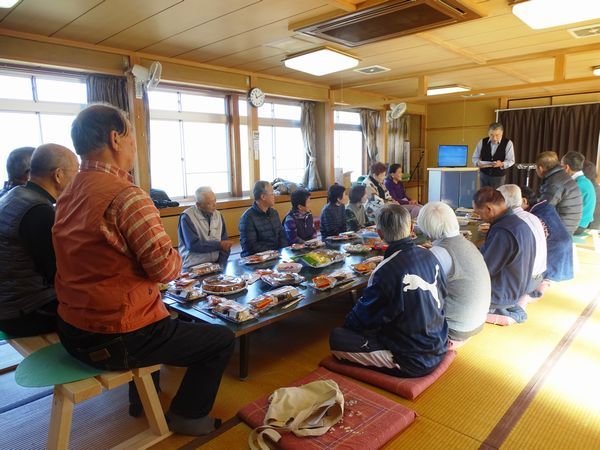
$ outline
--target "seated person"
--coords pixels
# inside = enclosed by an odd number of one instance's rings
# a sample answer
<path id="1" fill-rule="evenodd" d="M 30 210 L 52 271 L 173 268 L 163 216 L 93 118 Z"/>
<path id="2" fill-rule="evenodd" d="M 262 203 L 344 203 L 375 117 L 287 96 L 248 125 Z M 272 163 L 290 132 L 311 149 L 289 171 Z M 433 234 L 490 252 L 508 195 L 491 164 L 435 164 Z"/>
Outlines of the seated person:
<path id="1" fill-rule="evenodd" d="M 348 196 L 344 187 L 337 184 L 335 184 L 329 187 L 327 196 L 328 202 L 322 210 L 320 218 L 320 231 L 323 238 L 324 239 L 330 236 L 334 236 L 346 231 L 345 206 L 348 202 Z"/>
<path id="2" fill-rule="evenodd" d="M 554 206 L 556 210 L 568 231 L 572 234 L 575 232 L 581 219 L 582 211 L 582 200 L 581 193 L 577 184 L 565 171 L 560 164 L 557 154 L 552 151 L 544 151 L 538 157 L 536 163 L 536 173 L 542 180 L 539 190 L 540 194 L 538 200 L 541 201 L 546 200 L 550 205 Z"/>
<path id="3" fill-rule="evenodd" d="M 561 281 L 573 279 L 573 247 L 571 235 L 566 228 L 558 215 L 555 208 L 545 200 L 538 202 L 534 191 L 528 187 L 521 187 L 523 209 L 526 210 L 540 219 L 544 228 L 547 246 L 547 266 L 545 274 L 545 280 L 554 281 Z"/>
<path id="4" fill-rule="evenodd" d="M 203 322 L 194 323 L 172 318 L 161 299 L 157 283 L 166 283 L 176 278 L 181 271 L 181 258 L 163 227 L 159 213 L 147 193 L 134 184 L 129 172 L 134 166 L 136 152 L 134 132 L 124 112 L 108 104 L 93 104 L 80 111 L 72 124 L 71 135 L 75 148 L 82 160 L 80 171 L 58 201 L 53 235 L 57 265 L 55 284 L 58 301 L 58 331 L 61 342 L 71 355 L 89 365 L 105 370 L 117 371 L 159 364 L 165 364 L 187 368 L 178 390 L 171 403 L 167 414 L 170 430 L 189 435 L 202 435 L 212 432 L 220 423 L 208 415 L 213 406 L 221 379 L 234 348 L 234 335 L 227 327 Z M 134 385 L 130 383 L 130 415 L 141 415 L 141 403 Z"/>
<path id="5" fill-rule="evenodd" d="M 451 207 L 442 202 L 430 202 L 422 208 L 417 221 L 418 226 L 432 241 L 433 245 L 430 250 L 437 258 L 447 278 L 447 293 L 444 310 L 448 326 L 448 337 L 456 346 L 482 330 L 490 307 L 491 291 L 491 282 L 483 257 L 475 245 L 464 237 L 460 232 L 459 224 L 455 214 Z"/>
<path id="6" fill-rule="evenodd" d="M 32 155 L 34 151 L 34 147 L 23 147 L 12 150 L 9 154 L 6 165 L 6 169 L 8 176 L 8 181 L 5 182 L 3 187 L 0 191 L 0 198 L 13 188 L 20 185 L 25 185 L 29 179 L 30 171 L 30 163 Z"/>
<path id="7" fill-rule="evenodd" d="M 330 338 L 330 348 L 335 357 L 400 377 L 419 377 L 429 374 L 440 364 L 446 353 L 447 348 L 448 326 L 443 314 L 446 278 L 436 257 L 429 251 L 415 245 L 410 237 L 412 225 L 409 213 L 399 205 L 391 204 L 382 207 L 377 220 L 377 232 L 389 245 L 383 261 L 372 273 L 363 294 L 346 318 L 343 327 L 333 328 Z"/>
<path id="8" fill-rule="evenodd" d="M 291 200 L 292 208 L 286 216 L 283 223 L 287 239 L 289 244 L 300 243 L 313 239 L 317 236 L 317 232 L 314 226 L 314 222 L 312 213 L 310 209 L 310 192 L 304 189 L 298 189 L 291 194 Z"/>
<path id="9" fill-rule="evenodd" d="M 346 206 L 345 210 L 346 224 L 346 229 L 349 231 L 357 231 L 361 229 L 375 224 L 367 218 L 364 205 L 368 197 L 365 185 L 359 184 L 361 185 L 355 185 L 350 188 L 349 195 L 349 202 Z"/>
<path id="10" fill-rule="evenodd" d="M 220 212 L 216 210 L 216 196 L 210 187 L 200 187 L 195 191 L 196 204 L 184 210 L 180 218 L 178 227 L 179 251 L 183 261 L 183 267 L 185 271 L 191 267 L 203 263 L 210 262 L 217 263 L 224 267 L 228 259 L 233 242 L 228 239 L 225 222 Z"/>
<path id="11" fill-rule="evenodd" d="M 527 292 L 532 296 L 537 296 L 536 291 L 542 281 L 543 281 L 547 266 L 547 248 L 546 237 L 542 223 L 537 217 L 522 208 L 523 199 L 520 187 L 513 184 L 507 184 L 499 187 L 498 190 L 503 196 L 508 207 L 512 209 L 513 213 L 523 220 L 529 227 L 535 238 L 535 255 L 531 283 Z"/>
<path id="12" fill-rule="evenodd" d="M 387 165 L 381 162 L 376 162 L 371 167 L 370 174 L 363 182 L 367 189 L 369 196 L 366 206 L 366 211 L 367 215 L 371 220 L 375 220 L 376 215 L 379 209 L 386 203 L 395 202 L 388 191 L 384 183 L 387 169 Z"/>
<path id="13" fill-rule="evenodd" d="M 594 188 L 595 193 L 596 197 L 596 204 L 594 210 L 594 214 L 592 222 L 588 226 L 588 228 L 597 230 L 600 229 L 600 186 L 597 181 L 598 176 L 595 164 L 587 160 L 584 164 L 583 171 L 584 175 L 590 180 Z"/>
<path id="14" fill-rule="evenodd" d="M 266 181 L 257 181 L 254 186 L 253 190 L 254 202 L 252 207 L 245 211 L 241 217 L 239 226 L 240 236 L 240 242 L 242 250 L 241 255 L 243 257 L 263 251 L 280 249 L 288 245 L 284 230 L 277 210 L 272 207 L 276 204 L 272 185 Z"/>
<path id="15" fill-rule="evenodd" d="M 582 212 L 580 221 L 574 234 L 582 234 L 593 220 L 596 204 L 596 193 L 592 182 L 584 175 L 583 170 L 585 159 L 584 155 L 578 152 L 568 151 L 562 158 L 561 163 L 566 173 L 576 182 L 582 197 Z"/>
<path id="16" fill-rule="evenodd" d="M 0 254 L 3 262 L 0 266 L 0 329 L 14 336 L 31 336 L 56 331 L 56 312 L 57 306 L 56 295 L 53 287 L 56 270 L 56 264 L 51 232 L 55 216 L 54 203 L 76 174 L 79 166 L 77 158 L 71 150 L 56 144 L 44 144 L 36 149 L 31 160 L 31 179 L 23 186 L 17 186 L 0 199 Z"/>
<path id="17" fill-rule="evenodd" d="M 527 293 L 530 285 L 535 255 L 535 239 L 528 225 L 508 208 L 502 194 L 491 186 L 486 186 L 475 193 L 473 200 L 474 211 L 485 221 L 491 224 L 484 244 L 480 249 L 486 263 L 491 279 L 492 294 L 490 312 L 487 319 L 489 323 L 508 325 L 516 322 L 521 323 L 528 319 L 524 309 L 519 306 L 518 302 L 523 295 Z"/>
<path id="18" fill-rule="evenodd" d="M 412 219 L 416 219 L 422 207 L 416 200 L 411 200 L 407 195 L 402 180 L 403 175 L 402 166 L 399 164 L 394 163 L 389 166 L 388 173 L 384 184 L 392 198 L 410 212 Z"/>

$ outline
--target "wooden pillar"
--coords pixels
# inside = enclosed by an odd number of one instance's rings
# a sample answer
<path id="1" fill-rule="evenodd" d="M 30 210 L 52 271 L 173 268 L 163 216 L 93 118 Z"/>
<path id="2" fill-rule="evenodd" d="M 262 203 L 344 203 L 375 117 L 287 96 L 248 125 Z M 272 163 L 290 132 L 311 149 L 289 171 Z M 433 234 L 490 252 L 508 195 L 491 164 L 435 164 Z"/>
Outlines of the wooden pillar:
<path id="1" fill-rule="evenodd" d="M 234 197 L 242 197 L 242 173 L 240 135 L 240 125 L 239 112 L 238 95 L 229 95 L 227 98 L 228 135 L 230 154 L 230 176 L 231 192 Z"/>
<path id="2" fill-rule="evenodd" d="M 128 72 L 127 77 L 128 94 L 129 96 L 130 120 L 135 134 L 137 147 L 137 157 L 134 169 L 134 174 L 135 182 L 143 189 L 149 193 L 151 185 L 150 160 L 150 151 L 148 137 L 146 130 L 146 121 L 149 120 L 144 110 L 143 99 L 135 98 L 135 81 L 132 74 Z M 131 68 L 135 64 L 140 64 L 140 57 L 135 55 L 129 57 L 129 63 Z"/>

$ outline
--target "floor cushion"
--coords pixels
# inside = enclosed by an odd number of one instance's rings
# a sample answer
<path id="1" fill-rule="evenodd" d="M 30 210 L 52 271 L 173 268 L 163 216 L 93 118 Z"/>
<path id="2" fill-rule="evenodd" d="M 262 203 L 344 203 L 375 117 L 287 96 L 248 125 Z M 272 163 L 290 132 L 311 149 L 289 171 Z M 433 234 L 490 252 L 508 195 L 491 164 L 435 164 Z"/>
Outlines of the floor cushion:
<path id="1" fill-rule="evenodd" d="M 415 419 L 417 413 L 324 368 L 320 367 L 305 377 L 289 384 L 292 386 L 299 386 L 316 380 L 331 379 L 338 384 L 344 396 L 345 404 L 343 419 L 323 435 L 314 437 L 297 437 L 291 433 L 283 433 L 278 445 L 280 448 L 301 450 L 338 448 L 364 450 L 379 449 L 395 436 L 408 427 Z M 251 403 L 240 410 L 237 415 L 251 427 L 255 428 L 262 425 L 269 404 L 268 395 Z"/>
<path id="2" fill-rule="evenodd" d="M 366 383 L 376 386 L 410 400 L 414 399 L 430 386 L 445 372 L 456 356 L 456 351 L 448 351 L 445 357 L 436 369 L 428 375 L 422 377 L 412 378 L 403 378 L 385 374 L 378 371 L 339 360 L 331 355 L 321 361 L 320 365 L 330 370 L 365 382 Z"/>

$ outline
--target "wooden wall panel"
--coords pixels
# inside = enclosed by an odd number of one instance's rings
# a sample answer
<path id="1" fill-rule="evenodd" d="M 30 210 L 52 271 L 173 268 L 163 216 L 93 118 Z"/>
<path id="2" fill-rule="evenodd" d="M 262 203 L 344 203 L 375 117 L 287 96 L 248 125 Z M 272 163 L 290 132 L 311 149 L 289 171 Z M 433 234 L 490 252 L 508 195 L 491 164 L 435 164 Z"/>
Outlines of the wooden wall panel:
<path id="1" fill-rule="evenodd" d="M 499 107 L 499 103 L 497 99 L 474 100 L 432 104 L 428 105 L 428 116 L 427 121 L 429 129 L 456 127 L 486 126 L 495 119 L 494 110 Z"/>
<path id="2" fill-rule="evenodd" d="M 323 86 L 302 84 L 266 78 L 257 76 L 256 83 L 252 86 L 259 87 L 268 94 L 307 100 L 322 101 L 328 100 L 329 96 L 329 90 L 327 86 Z"/>

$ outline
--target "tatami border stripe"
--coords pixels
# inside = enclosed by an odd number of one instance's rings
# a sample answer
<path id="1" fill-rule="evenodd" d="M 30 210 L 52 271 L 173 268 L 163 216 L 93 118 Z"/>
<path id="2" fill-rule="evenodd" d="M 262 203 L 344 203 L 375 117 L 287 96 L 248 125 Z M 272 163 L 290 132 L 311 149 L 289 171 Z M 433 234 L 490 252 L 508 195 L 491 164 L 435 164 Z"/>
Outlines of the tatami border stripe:
<path id="1" fill-rule="evenodd" d="M 236 415 L 223 423 L 218 429 L 213 432 L 209 434 L 204 436 L 200 436 L 190 441 L 186 444 L 178 448 L 178 450 L 194 450 L 209 441 L 213 439 L 237 425 L 243 421 Z"/>
<path id="2" fill-rule="evenodd" d="M 498 449 L 504 442 L 516 425 L 531 403 L 540 389 L 549 373 L 569 347 L 572 342 L 580 331 L 587 319 L 592 315 L 598 304 L 600 299 L 600 293 L 598 293 L 592 301 L 585 308 L 575 322 L 548 356 L 542 365 L 512 404 L 494 428 L 487 437 L 480 447 L 481 450 Z"/>

